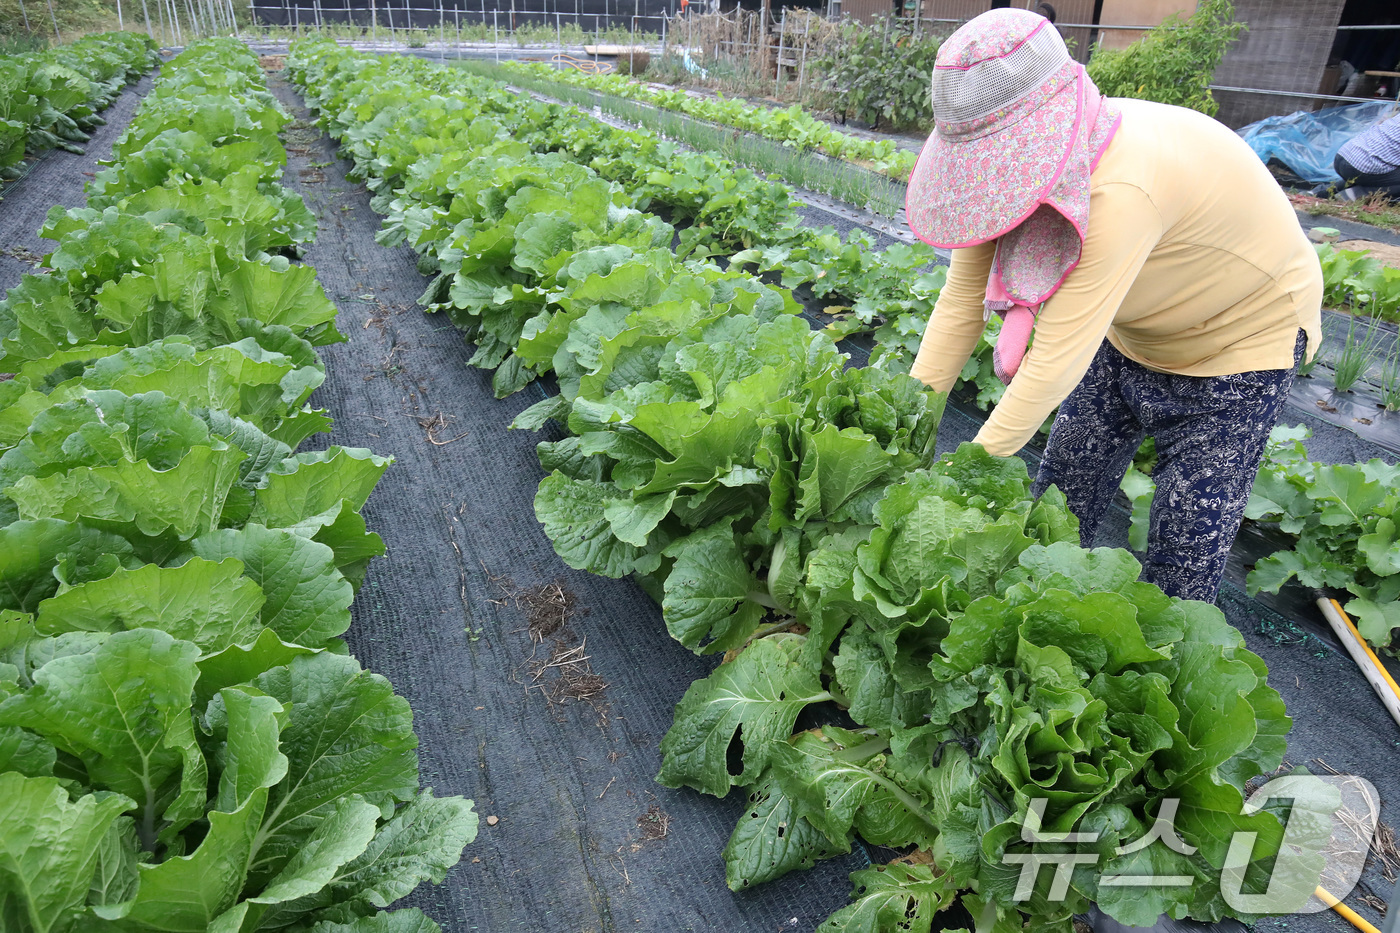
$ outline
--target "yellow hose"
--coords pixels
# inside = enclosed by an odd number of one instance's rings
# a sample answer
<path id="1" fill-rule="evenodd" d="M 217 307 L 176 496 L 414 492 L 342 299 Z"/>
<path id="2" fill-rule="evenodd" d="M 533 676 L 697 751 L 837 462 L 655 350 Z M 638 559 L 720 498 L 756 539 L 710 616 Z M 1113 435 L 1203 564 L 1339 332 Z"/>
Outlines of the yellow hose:
<path id="1" fill-rule="evenodd" d="M 1364 933 L 1381 933 L 1378 929 L 1319 885 L 1314 892 L 1316 896 L 1342 917 Z"/>
<path id="2" fill-rule="evenodd" d="M 615 67 L 612 63 L 595 61 L 588 59 L 580 59 L 564 53 L 554 54 L 550 60 L 555 63 L 569 66 L 585 73 L 594 74 L 602 74 L 611 73 Z"/>
<path id="3" fill-rule="evenodd" d="M 1375 670 L 1397 698 L 1400 698 L 1400 687 L 1377 657 L 1367 642 L 1360 634 L 1355 625 L 1337 600 L 1328 598 L 1326 602 L 1334 609 L 1336 615 L 1373 665 Z M 1381 933 L 1377 928 L 1319 885 L 1314 893 L 1317 898 L 1363 933 Z M 1377 690 L 1381 689 L 1381 685 L 1372 680 Z"/>
<path id="4" fill-rule="evenodd" d="M 1316 602 L 1324 617 L 1343 646 L 1396 723 L 1400 725 L 1400 688 L 1360 634 L 1355 626 L 1336 601 L 1318 594 Z"/>
<path id="5" fill-rule="evenodd" d="M 1400 698 L 1400 687 L 1390 674 L 1388 670 L 1380 661 L 1369 644 L 1360 634 L 1353 622 L 1336 599 L 1329 599 L 1329 601 L 1365 651 L 1396 695 Z"/>

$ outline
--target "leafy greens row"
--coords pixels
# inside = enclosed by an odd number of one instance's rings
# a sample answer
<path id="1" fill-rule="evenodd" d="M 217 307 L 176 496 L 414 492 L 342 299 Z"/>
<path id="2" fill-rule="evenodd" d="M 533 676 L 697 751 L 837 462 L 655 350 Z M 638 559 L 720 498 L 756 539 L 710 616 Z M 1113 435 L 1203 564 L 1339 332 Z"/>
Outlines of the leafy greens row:
<path id="1" fill-rule="evenodd" d="M 1400 317 L 1400 270 L 1381 263 L 1366 251 L 1339 250 L 1329 244 L 1318 244 L 1316 248 L 1323 271 L 1324 283 L 1324 307 L 1347 308 L 1358 314 L 1363 314 L 1394 322 Z"/>
<path id="2" fill-rule="evenodd" d="M 783 223 L 747 232 L 746 248 L 729 257 L 730 263 L 775 275 L 787 289 L 807 288 L 812 298 L 825 303 L 823 310 L 834 318 L 827 331 L 837 340 L 854 333 L 873 331 L 875 342 L 870 365 L 893 372 L 908 372 L 946 275 L 946 267 L 934 267 L 935 251 L 924 243 L 898 244 L 877 251 L 872 237 L 856 229 L 843 242 L 833 229 L 812 230 L 783 212 Z M 569 70 L 559 71 L 544 63 L 506 62 L 502 67 L 522 74 L 635 99 L 692 116 L 748 130 L 802 150 L 817 149 L 831 156 L 872 164 L 876 170 L 904 178 L 912 168 L 914 155 L 897 149 L 892 142 L 867 140 L 841 133 L 794 106 L 783 111 L 756 107 L 739 100 L 697 98 L 681 90 L 660 90 L 615 74 L 591 74 Z M 1000 321 L 992 320 L 957 382 L 976 386 L 971 400 L 985 412 L 999 400 L 1005 388 L 993 371 L 991 353 Z M 709 255 L 719 255 L 722 251 L 711 245 Z"/>
<path id="3" fill-rule="evenodd" d="M 304 403 L 325 375 L 316 347 L 342 339 L 313 270 L 287 260 L 316 230 L 305 204 L 278 182 L 287 157 L 277 136 L 289 117 L 263 87 L 255 56 L 232 39 L 197 42 L 170 63 L 115 148 L 113 163 L 90 182 L 86 208 L 51 210 L 43 235 L 58 242 L 44 275 L 29 275 L 0 302 L 0 368 L 17 374 L 0 386 L 0 927 L 19 933 L 114 931 L 381 933 L 438 929 L 417 910 L 376 913 L 427 879 L 439 882 L 477 830 L 470 802 L 421 792 L 411 710 L 386 679 L 361 669 L 340 640 L 367 563 L 384 549 L 359 512 L 390 460 L 352 447 L 296 451 L 331 420 Z"/>
<path id="4" fill-rule="evenodd" d="M 40 52 L 0 56 L 0 181 L 19 176 L 26 153 L 33 155 L 55 147 L 81 153 L 80 144 L 89 140 L 89 131 L 104 122 L 99 113 L 111 104 L 124 88 L 160 63 L 157 44 L 148 36 L 124 31 L 84 37 L 68 45 Z"/>
<path id="5" fill-rule="evenodd" d="M 288 68 L 375 196 L 388 243 L 407 236 L 436 278 L 423 303 L 454 318 L 503 393 L 553 371 L 561 392 L 522 413 L 513 427 L 567 426 L 566 438 L 538 446 L 545 471 L 535 509 L 559 555 L 571 566 L 640 582 L 661 604 L 668 632 L 691 649 L 725 656 L 713 673 L 687 690 L 664 742 L 661 782 L 723 796 L 737 785 L 751 800 L 724 853 L 730 887 L 740 890 L 849 849 L 854 837 L 915 851 L 906 860 L 855 874 L 856 900 L 822 925 L 825 931 L 929 931 L 938 911 L 958 910 L 981 930 L 1069 929 L 1071 915 L 1093 901 L 1127 924 L 1151 924 L 1161 912 L 1212 920 L 1231 913 L 1219 886 L 1229 835 L 1238 829 L 1258 834 L 1250 875 L 1266 870 L 1282 836 L 1276 814 L 1242 812 L 1244 782 L 1278 766 L 1290 722 L 1262 664 L 1213 606 L 1170 598 L 1137 579 L 1140 567 L 1125 551 L 1079 549 L 1076 523 L 1057 489 L 1033 501 L 1023 463 L 991 457 L 975 445 L 933 458 L 942 400 L 905 375 L 849 366 L 828 334 L 807 327 L 788 291 L 697 259 L 726 236 L 708 225 L 742 180 L 709 178 L 711 201 L 676 210 L 675 174 L 644 159 L 688 158 L 643 135 L 612 130 L 567 109 L 505 94 L 499 86 L 415 59 L 366 57 L 325 42 L 295 43 Z M 1047 831 L 1097 830 L 1096 864 L 1077 867 L 1066 899 L 1051 898 L 1047 872 L 1026 900 L 1006 856 L 1029 854 L 1021 830 L 1034 805 Z M 1176 799 L 1183 851 L 1156 846 L 1119 856 L 1116 846 L 1140 838 Z M 1153 870 L 1192 878 L 1191 888 L 1100 887 L 1104 873 L 1143 874 Z M 679 231 L 643 210 L 665 204 Z M 830 724 L 796 732 L 804 712 Z"/>
<path id="6" fill-rule="evenodd" d="M 946 273 L 930 267 L 936 255 L 922 242 L 876 251 L 871 237 L 856 231 L 843 242 L 832 229 L 811 230 L 794 213 L 790 189 L 780 183 L 758 177 L 712 153 L 690 152 L 647 131 L 610 128 L 568 110 L 508 94 L 499 84 L 446 69 L 417 70 L 418 95 L 467 86 L 483 96 L 463 112 L 458 101 L 442 102 L 443 112 L 410 113 L 394 108 L 392 95 L 402 93 L 407 64 L 378 65 L 365 58 L 315 86 L 308 103 L 315 104 L 320 94 L 335 94 L 342 82 L 387 76 L 392 85 L 365 95 L 361 106 L 388 114 L 369 130 L 330 114 L 331 126 L 375 193 L 374 207 L 389 217 L 379 239 L 384 246 L 406 241 L 420 253 L 420 271 L 454 273 L 459 258 L 448 237 L 464 216 L 446 193 L 461 169 L 456 128 L 441 119 L 468 121 L 484 115 L 477 134 L 491 133 L 588 167 L 603 180 L 620 184 L 627 207 L 661 213 L 679 228 L 678 255 L 691 258 L 728 256 L 731 265 L 773 275 L 787 289 L 807 287 L 836 319 L 828 330 L 834 339 L 874 328 L 877 345 L 871 365 L 894 372 L 907 372 Z M 521 320 L 533 312 L 529 303 L 483 300 L 473 313 L 485 329 L 508 345 L 514 342 Z M 1003 387 L 991 368 L 994 323 L 962 375 L 977 385 L 977 404 L 985 409 L 999 399 Z M 504 363 L 495 388 L 503 396 L 518 390 L 539 374 L 496 352 L 481 354 L 474 364 L 493 370 Z M 484 275 L 476 287 L 493 298 L 499 283 Z M 430 290 L 424 303 L 440 303 L 444 296 Z"/>
<path id="7" fill-rule="evenodd" d="M 749 247 L 729 257 L 732 263 L 777 275 L 785 288 L 805 287 L 834 319 L 827 331 L 838 340 L 850 334 L 873 331 L 875 342 L 870 365 L 893 372 L 908 372 L 946 275 L 946 267 L 933 267 L 935 250 L 921 242 L 894 245 L 879 251 L 870 235 L 853 230 L 844 242 L 831 228 L 816 230 L 788 221 L 753 233 Z M 522 74 L 638 100 L 695 117 L 744 129 L 802 150 L 816 149 L 831 156 L 868 164 L 876 170 L 903 179 L 911 170 L 916 157 L 887 141 L 868 140 L 842 133 L 795 106 L 781 111 L 752 106 L 736 99 L 694 97 L 682 90 L 661 90 L 616 74 L 592 74 L 569 70 L 560 71 L 544 63 L 506 62 L 502 67 Z M 1000 321 L 992 320 L 957 382 L 976 386 L 972 401 L 985 412 L 999 400 L 1005 387 L 995 376 L 990 356 Z"/>
<path id="8" fill-rule="evenodd" d="M 1276 523 L 1280 530 L 1296 539 L 1292 548 L 1279 551 L 1259 561 L 1246 580 L 1251 593 L 1275 592 L 1292 579 L 1312 589 L 1327 588 L 1349 592 L 1353 596 L 1343 607 L 1356 619 L 1359 632 L 1374 646 L 1393 650 L 1394 632 L 1400 625 L 1400 490 L 1400 466 L 1377 459 L 1355 464 L 1321 464 L 1309 460 L 1303 442 L 1310 433 L 1304 426 L 1275 428 L 1246 510 L 1248 518 Z"/>
<path id="9" fill-rule="evenodd" d="M 557 69 L 547 62 L 506 62 L 505 67 L 532 76 L 636 100 L 712 122 L 735 127 L 777 141 L 799 150 L 817 150 L 830 156 L 858 163 L 880 173 L 903 179 L 908 177 L 917 159 L 916 153 L 900 149 L 893 140 L 868 138 L 842 132 L 827 122 L 814 117 L 797 104 L 782 109 L 757 106 L 718 94 L 713 97 L 700 97 L 679 89 L 663 89 L 613 73 L 588 73 L 573 69 Z"/>
<path id="10" fill-rule="evenodd" d="M 1376 648 L 1396 652 L 1395 630 L 1400 627 L 1400 535 L 1396 532 L 1400 498 L 1395 492 L 1400 468 L 1376 457 L 1364 463 L 1321 463 L 1310 460 L 1304 442 L 1312 433 L 1305 425 L 1275 427 L 1272 431 L 1246 507 L 1246 518 L 1272 527 L 1291 539 L 1290 544 L 1257 561 L 1245 581 L 1250 595 L 1266 592 L 1276 593 L 1292 580 L 1312 591 L 1337 591 L 1351 594 L 1343 608 L 1356 619 L 1359 632 Z M 1130 547 L 1146 550 L 1152 500 L 1156 487 L 1151 475 L 1156 451 L 1149 438 L 1122 482 L 1131 507 Z"/>

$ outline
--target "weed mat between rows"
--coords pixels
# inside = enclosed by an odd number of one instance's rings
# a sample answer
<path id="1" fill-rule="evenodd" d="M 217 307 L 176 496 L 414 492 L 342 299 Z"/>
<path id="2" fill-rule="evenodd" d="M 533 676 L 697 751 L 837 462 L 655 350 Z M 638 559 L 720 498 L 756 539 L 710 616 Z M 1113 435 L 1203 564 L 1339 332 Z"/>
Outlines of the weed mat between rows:
<path id="1" fill-rule="evenodd" d="M 315 129 L 295 92 L 276 74 L 272 88 L 300 121 L 288 131 L 288 183 L 302 193 L 320 220 L 320 240 L 306 255 L 336 305 L 348 343 L 325 348 L 329 379 L 317 398 L 342 414 L 327 443 L 366 446 L 397 458 L 366 507 L 366 518 L 387 542 L 388 555 L 371 563 L 347 640 L 366 666 L 388 677 L 413 706 L 425 782 L 441 793 L 472 796 L 483 818 L 481 835 L 443 885 L 410 897 L 450 931 L 797 931 L 810 930 L 848 898 L 847 872 L 869 863 L 863 850 L 739 895 L 726 890 L 720 853 L 744 802 L 736 793 L 723 801 L 655 785 L 661 739 L 683 690 L 716 662 L 692 655 L 666 636 L 659 608 L 633 584 L 569 570 L 556 556 L 533 515 L 532 500 L 541 472 L 532 449 L 538 436 L 505 430 L 515 414 L 543 396 L 538 385 L 501 402 L 492 397 L 489 374 L 465 365 L 471 351 L 445 317 L 425 315 L 413 303 L 426 283 L 409 248 L 383 249 L 372 241 L 379 224 L 363 187 L 344 180 L 347 164 Z M 1365 776 L 1390 800 L 1400 788 L 1395 728 L 1349 660 L 1229 585 L 1220 605 L 1270 667 L 1296 721 L 1288 761 Z M 951 408 L 940 434 L 940 451 L 972 438 L 980 422 Z M 1271 930 L 1338 930 L 1331 914 L 1269 922 Z M 1373 859 L 1365 883 L 1381 899 L 1391 892 L 1381 860 Z M 1126 542 L 1126 516 L 1118 513 L 1100 537 L 1100 544 Z"/>

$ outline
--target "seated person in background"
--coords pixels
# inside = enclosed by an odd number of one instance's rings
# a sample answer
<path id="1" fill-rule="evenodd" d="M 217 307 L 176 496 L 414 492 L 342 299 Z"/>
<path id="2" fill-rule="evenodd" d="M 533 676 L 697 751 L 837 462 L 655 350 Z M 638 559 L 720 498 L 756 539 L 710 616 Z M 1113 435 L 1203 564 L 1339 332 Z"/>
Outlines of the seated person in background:
<path id="1" fill-rule="evenodd" d="M 1368 128 L 1341 146 L 1334 160 L 1334 169 L 1342 179 L 1341 188 L 1348 190 L 1340 196 L 1355 199 L 1379 190 L 1391 197 L 1400 197 L 1400 115 Z"/>

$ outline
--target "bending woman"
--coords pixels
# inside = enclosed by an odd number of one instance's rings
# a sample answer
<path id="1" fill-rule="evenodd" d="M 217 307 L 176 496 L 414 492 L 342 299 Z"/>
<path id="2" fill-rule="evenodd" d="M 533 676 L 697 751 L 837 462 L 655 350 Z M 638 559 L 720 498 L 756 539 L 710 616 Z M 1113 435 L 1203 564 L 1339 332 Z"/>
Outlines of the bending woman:
<path id="1" fill-rule="evenodd" d="M 1009 456 L 1021 449 L 1056 406 L 1060 407 L 1035 484 L 1037 495 L 1053 483 L 1066 493 L 1088 547 L 1143 437 L 1154 436 L 1159 457 L 1144 578 L 1176 596 L 1214 601 L 1260 460 L 1300 362 L 1320 344 L 1321 271 L 1288 200 L 1254 153 L 1227 127 L 1195 111 L 1149 102 L 1103 97 L 1047 20 L 1028 11 L 998 8 L 965 24 L 940 48 L 932 82 L 935 126 L 911 178 L 907 208 L 910 227 L 928 243 L 953 249 L 950 272 L 922 341 L 912 373 L 935 390 L 950 390 L 993 311 L 1003 318 L 993 362 L 1009 388 L 976 438 L 991 454 Z"/>

